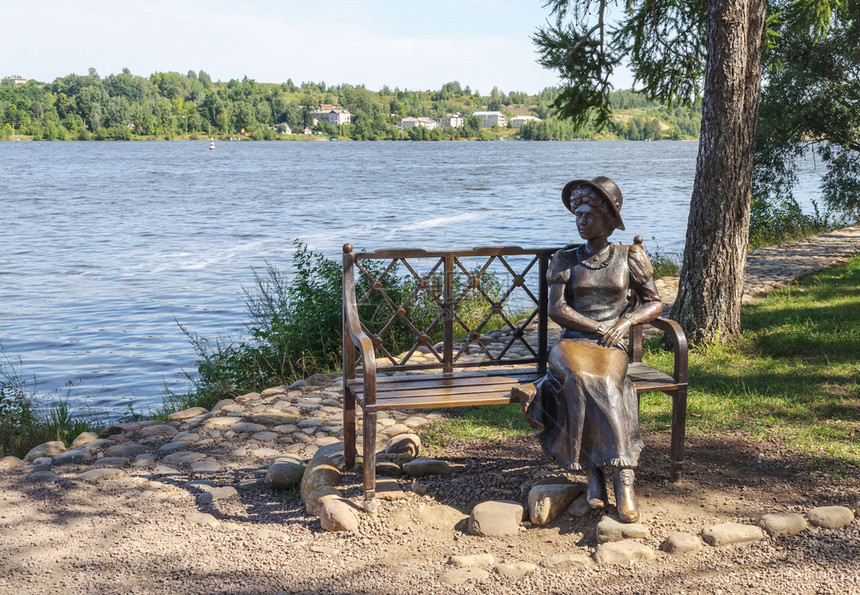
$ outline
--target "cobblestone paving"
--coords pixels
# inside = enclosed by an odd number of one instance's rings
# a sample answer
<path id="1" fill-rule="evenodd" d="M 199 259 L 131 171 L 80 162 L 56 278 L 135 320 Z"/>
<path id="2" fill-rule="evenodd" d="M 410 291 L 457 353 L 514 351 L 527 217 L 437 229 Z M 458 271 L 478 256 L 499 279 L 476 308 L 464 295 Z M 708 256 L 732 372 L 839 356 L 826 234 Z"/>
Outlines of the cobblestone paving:
<path id="1" fill-rule="evenodd" d="M 744 304 L 750 303 L 770 291 L 788 286 L 795 281 L 824 269 L 842 264 L 860 251 L 860 226 L 853 226 L 828 233 L 754 251 L 747 257 L 744 290 Z M 665 305 L 664 312 L 668 311 L 677 296 L 679 277 L 657 279 L 658 290 Z"/>

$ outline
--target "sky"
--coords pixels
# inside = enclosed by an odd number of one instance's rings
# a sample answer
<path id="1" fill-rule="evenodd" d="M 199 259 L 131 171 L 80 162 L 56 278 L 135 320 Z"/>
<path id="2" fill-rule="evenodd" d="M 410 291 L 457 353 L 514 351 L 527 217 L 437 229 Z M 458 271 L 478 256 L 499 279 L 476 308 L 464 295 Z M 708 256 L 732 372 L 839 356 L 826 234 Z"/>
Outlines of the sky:
<path id="1" fill-rule="evenodd" d="M 486 95 L 495 85 L 501 90 L 534 93 L 559 83 L 556 74 L 539 66 L 531 37 L 550 15 L 542 0 L 438 0 L 431 2 L 408 0 L 339 0 L 325 3 L 318 0 L 136 0 L 3 0 L 0 10 L 5 24 L 0 39 L 0 76 L 17 75 L 47 83 L 71 73 L 85 74 L 92 66 L 102 77 L 129 68 L 134 75 L 148 76 L 154 72 L 204 70 L 216 81 L 246 77 L 265 83 L 320 81 L 330 84 L 363 84 L 374 92 L 385 85 L 413 90 L 437 89 L 454 79 Z M 615 79 L 616 88 L 629 88 L 632 81 L 626 73 Z"/>

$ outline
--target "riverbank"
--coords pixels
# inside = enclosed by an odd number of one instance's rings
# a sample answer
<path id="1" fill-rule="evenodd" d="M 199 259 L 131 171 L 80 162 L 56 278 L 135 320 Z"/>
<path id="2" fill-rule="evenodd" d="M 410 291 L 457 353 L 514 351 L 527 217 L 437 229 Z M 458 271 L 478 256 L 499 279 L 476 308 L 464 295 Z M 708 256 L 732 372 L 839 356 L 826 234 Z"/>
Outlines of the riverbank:
<path id="1" fill-rule="evenodd" d="M 446 474 L 422 475 L 396 463 L 402 458 L 392 456 L 379 507 L 349 532 L 324 531 L 317 510 L 294 489 L 277 490 L 268 474 L 275 459 L 311 465 L 322 449 L 334 465 L 343 464 L 336 451 L 341 429 L 341 378 L 320 374 L 297 383 L 221 402 L 211 410 L 181 411 L 166 422 L 154 420 L 111 426 L 99 436 L 81 435 L 71 449 L 54 443 L 30 454 L 26 463 L 5 458 L 0 464 L 0 536 L 0 589 L 29 594 L 75 590 L 102 592 L 237 592 L 428 593 L 473 591 L 523 593 L 586 590 L 596 593 L 639 592 L 730 592 L 740 585 L 749 593 L 842 593 L 860 590 L 855 554 L 860 546 L 860 468 L 811 447 L 793 449 L 769 433 L 755 437 L 742 429 L 708 432 L 712 412 L 691 392 L 686 464 L 682 483 L 668 483 L 668 437 L 650 403 L 644 403 L 646 448 L 636 478 L 643 518 L 636 528 L 638 561 L 615 565 L 599 554 L 605 515 L 573 508 L 545 527 L 524 522 L 514 536 L 486 537 L 470 534 L 465 521 L 475 504 L 490 500 L 522 500 L 539 479 L 580 483 L 581 476 L 561 474 L 548 462 L 531 434 L 470 441 L 445 429 L 451 418 L 441 413 L 382 413 L 379 419 L 379 449 L 400 441 L 416 444 L 414 451 L 444 460 Z M 803 274 L 812 245 L 834 258 L 842 258 L 837 242 L 851 242 L 860 228 L 817 241 L 776 247 L 781 269 Z M 844 410 L 839 421 L 822 409 L 822 428 L 856 423 L 850 384 L 832 376 L 824 380 Z M 343 468 L 338 492 L 354 505 L 361 505 L 360 475 Z M 734 544 L 703 545 L 723 523 L 734 523 Z M 661 550 L 678 533 L 692 549 L 682 556 Z M 856 289 L 857 259 L 841 281 L 846 295 Z M 764 515 L 774 513 L 792 525 L 776 531 Z M 707 384 L 707 370 L 690 367 L 694 384 Z M 815 365 L 829 354 L 816 352 L 794 367 Z M 731 362 L 721 375 L 728 383 L 739 370 Z M 770 384 L 745 387 L 766 392 Z M 842 317 L 843 333 L 854 322 Z M 820 336 L 822 328 L 799 329 Z"/>

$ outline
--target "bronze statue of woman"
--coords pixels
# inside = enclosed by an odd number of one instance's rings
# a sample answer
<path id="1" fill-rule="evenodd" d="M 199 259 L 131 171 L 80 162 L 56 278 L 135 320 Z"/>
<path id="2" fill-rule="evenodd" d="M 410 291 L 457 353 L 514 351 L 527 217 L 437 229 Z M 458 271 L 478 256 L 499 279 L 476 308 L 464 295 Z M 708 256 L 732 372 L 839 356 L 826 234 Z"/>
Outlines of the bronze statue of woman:
<path id="1" fill-rule="evenodd" d="M 563 328 L 559 341 L 550 351 L 547 375 L 533 385 L 525 385 L 514 391 L 521 401 L 527 421 L 538 431 L 542 448 L 559 465 L 570 470 L 584 470 L 587 477 L 587 501 L 592 510 L 608 505 L 604 470 L 612 470 L 618 516 L 623 522 L 636 522 L 640 516 L 633 489 L 634 473 L 643 444 L 639 429 L 637 393 L 626 375 L 628 370 L 627 337 L 630 326 L 657 318 L 663 309 L 652 277 L 653 268 L 641 245 L 622 246 L 607 241 L 615 229 L 625 230 L 620 214 L 623 198 L 616 184 L 605 176 L 589 180 L 574 180 L 565 185 L 561 194 L 564 204 L 575 216 L 578 233 L 586 243 L 561 250 L 553 256 L 548 273 L 550 290 L 549 317 Z"/>

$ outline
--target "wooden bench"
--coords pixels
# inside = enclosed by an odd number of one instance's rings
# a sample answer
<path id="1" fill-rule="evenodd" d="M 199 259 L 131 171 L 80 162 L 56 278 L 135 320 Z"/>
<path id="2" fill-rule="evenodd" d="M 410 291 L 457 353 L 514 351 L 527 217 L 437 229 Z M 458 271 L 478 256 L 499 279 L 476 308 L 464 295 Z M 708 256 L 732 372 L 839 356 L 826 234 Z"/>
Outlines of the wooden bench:
<path id="1" fill-rule="evenodd" d="M 525 249 L 517 247 L 492 247 L 445 251 L 405 250 L 381 250 L 357 253 L 349 243 L 343 248 L 343 378 L 344 398 L 343 409 L 345 456 L 350 467 L 356 457 L 356 403 L 363 409 L 364 499 L 373 499 L 376 487 L 375 466 L 377 417 L 379 411 L 494 405 L 516 402 L 510 391 L 515 384 L 532 382 L 545 375 L 549 350 L 559 329 L 548 318 L 548 290 L 546 274 L 551 256 L 557 249 Z M 629 375 L 638 393 L 661 392 L 672 397 L 670 480 L 679 481 L 683 464 L 687 389 L 687 342 L 678 323 L 661 318 L 650 323 L 672 339 L 675 357 L 672 377 L 642 363 L 642 324 L 630 329 Z M 414 339 L 406 350 L 396 355 L 389 350 L 397 328 L 401 336 Z M 477 304 L 487 312 L 474 321 L 463 315 L 464 304 Z M 409 320 L 410 312 L 421 306 L 425 329 Z M 525 313 L 521 320 L 511 321 L 510 312 Z M 393 299 L 389 285 L 395 285 L 401 295 Z M 493 321 L 504 330 L 488 331 Z"/>

